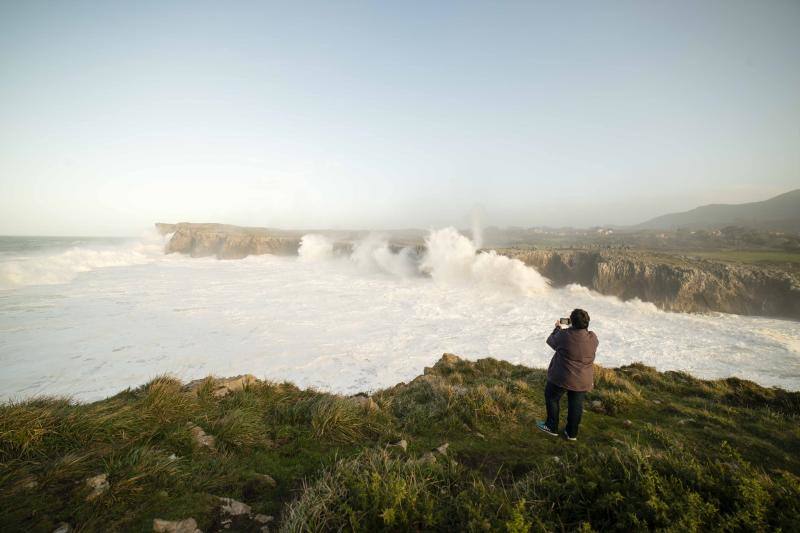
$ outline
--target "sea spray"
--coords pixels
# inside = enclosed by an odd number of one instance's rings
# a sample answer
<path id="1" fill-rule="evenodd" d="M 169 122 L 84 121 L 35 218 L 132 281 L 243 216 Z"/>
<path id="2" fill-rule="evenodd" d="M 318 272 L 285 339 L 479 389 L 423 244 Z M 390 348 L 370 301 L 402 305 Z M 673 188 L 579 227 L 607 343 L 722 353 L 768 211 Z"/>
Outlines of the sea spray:
<path id="1" fill-rule="evenodd" d="M 442 283 L 458 283 L 516 290 L 527 295 L 531 295 L 543 292 L 549 287 L 549 282 L 534 269 L 527 266 L 518 260 L 499 255 L 494 251 L 477 253 L 476 244 L 458 232 L 455 228 L 450 227 L 430 232 L 426 240 L 427 251 L 420 266 L 422 271 L 429 274 L 436 281 Z"/>
<path id="2" fill-rule="evenodd" d="M 485 212 L 481 205 L 476 205 L 470 212 L 471 231 L 472 241 L 476 249 L 481 249 L 483 246 L 483 225 L 485 217 Z"/>
<path id="3" fill-rule="evenodd" d="M 319 261 L 329 259 L 333 257 L 333 243 L 328 237 L 317 234 L 307 234 L 302 237 L 298 252 L 299 259 L 302 261 Z"/>
<path id="4" fill-rule="evenodd" d="M 403 248 L 396 252 L 392 250 L 386 237 L 379 234 L 370 234 L 364 239 L 354 245 L 350 258 L 361 271 L 380 271 L 400 277 L 407 277 L 419 275 L 417 262 L 410 248 Z"/>

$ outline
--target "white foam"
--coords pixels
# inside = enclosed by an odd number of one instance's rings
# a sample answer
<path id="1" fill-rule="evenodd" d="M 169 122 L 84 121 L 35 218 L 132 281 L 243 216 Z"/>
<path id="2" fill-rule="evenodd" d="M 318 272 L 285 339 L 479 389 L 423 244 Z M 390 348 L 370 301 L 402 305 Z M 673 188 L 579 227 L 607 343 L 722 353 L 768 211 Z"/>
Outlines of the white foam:
<path id="1" fill-rule="evenodd" d="M 494 251 L 477 253 L 476 244 L 451 227 L 431 232 L 426 240 L 427 252 L 421 265 L 421 270 L 429 273 L 435 281 L 442 283 L 455 283 L 463 285 L 475 285 L 492 288 L 511 289 L 530 295 L 542 292 L 549 287 L 548 281 L 535 270 L 524 265 L 521 261 L 499 255 Z"/>
<path id="2" fill-rule="evenodd" d="M 574 286 L 553 290 L 540 275 L 518 263 L 492 254 L 475 254 L 473 243 L 448 229 L 430 235 L 431 252 L 423 261 L 429 275 L 395 276 L 390 268 L 366 268 L 349 258 L 308 261 L 293 257 L 258 256 L 238 261 L 219 261 L 212 258 L 194 259 L 174 254 L 134 264 L 85 271 L 68 283 L 30 286 L 0 293 L 0 394 L 3 399 L 28 397 L 37 394 L 66 394 L 85 401 L 101 398 L 166 372 L 185 380 L 210 374 L 231 375 L 243 373 L 346 393 L 371 390 L 411 379 L 448 351 L 473 359 L 490 356 L 532 366 L 546 367 L 553 352 L 543 343 L 555 320 L 577 306 L 588 310 L 600 342 L 597 362 L 608 367 L 640 361 L 662 370 L 685 370 L 703 378 L 737 376 L 794 390 L 800 389 L 800 325 L 796 322 L 720 314 L 694 315 L 661 312 L 649 303 L 621 301 Z M 369 259 L 383 246 L 369 246 Z"/>
<path id="3" fill-rule="evenodd" d="M 147 263 L 158 259 L 163 253 L 164 239 L 153 232 L 145 235 L 141 239 L 124 246 L 74 246 L 66 250 L 19 256 L 0 262 L 0 289 L 8 289 L 34 285 L 43 285 L 65 283 L 73 280 L 78 274 L 102 268 L 126 266 Z"/>
<path id="4" fill-rule="evenodd" d="M 316 234 L 308 234 L 302 237 L 298 252 L 299 258 L 303 261 L 317 261 L 329 259 L 333 257 L 333 242 L 328 238 L 322 235 Z"/>

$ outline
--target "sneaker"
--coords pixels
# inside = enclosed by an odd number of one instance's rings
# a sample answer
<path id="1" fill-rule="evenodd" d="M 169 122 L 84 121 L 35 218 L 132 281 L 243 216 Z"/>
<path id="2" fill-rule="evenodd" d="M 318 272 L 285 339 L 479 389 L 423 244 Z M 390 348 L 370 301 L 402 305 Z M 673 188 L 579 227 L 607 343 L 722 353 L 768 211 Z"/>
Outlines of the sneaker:
<path id="1" fill-rule="evenodd" d="M 566 428 L 563 433 L 564 437 L 569 441 L 577 441 L 577 437 L 570 437 L 566 430 Z"/>
<path id="2" fill-rule="evenodd" d="M 539 429 L 547 434 L 551 436 L 558 436 L 557 432 L 555 432 L 548 427 L 545 421 L 537 421 L 536 426 Z"/>

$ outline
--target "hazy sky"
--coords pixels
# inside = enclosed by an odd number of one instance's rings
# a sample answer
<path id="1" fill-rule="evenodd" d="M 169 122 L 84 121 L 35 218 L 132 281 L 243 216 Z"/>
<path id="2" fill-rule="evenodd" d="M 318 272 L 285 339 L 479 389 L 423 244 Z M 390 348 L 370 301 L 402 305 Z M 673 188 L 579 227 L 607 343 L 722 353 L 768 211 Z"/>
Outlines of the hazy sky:
<path id="1" fill-rule="evenodd" d="M 424 227 L 464 223 L 474 205 L 482 205 L 489 225 L 582 225 L 631 223 L 703 203 L 757 201 L 800 186 L 800 1 L 574 2 L 171 2 L 38 2 L 24 0 L 0 2 L 0 234 L 133 235 L 157 221 L 209 221 L 285 227 Z"/>

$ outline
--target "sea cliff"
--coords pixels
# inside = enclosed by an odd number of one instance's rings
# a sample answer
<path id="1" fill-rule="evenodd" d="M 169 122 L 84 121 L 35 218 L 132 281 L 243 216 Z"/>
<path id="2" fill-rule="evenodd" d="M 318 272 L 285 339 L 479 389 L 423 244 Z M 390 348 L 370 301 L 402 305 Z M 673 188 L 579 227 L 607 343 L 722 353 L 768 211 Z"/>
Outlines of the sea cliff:
<path id="1" fill-rule="evenodd" d="M 157 230 L 163 235 L 172 234 L 165 248 L 165 253 L 182 253 L 194 257 L 215 256 L 220 259 L 240 259 L 250 255 L 272 254 L 277 255 L 291 255 L 297 253 L 301 235 L 297 232 L 292 232 L 263 228 L 254 228 L 220 224 L 206 224 L 184 223 L 171 224 L 155 223 Z"/>
<path id="2" fill-rule="evenodd" d="M 718 312 L 800 319 L 800 281 L 795 274 L 778 269 L 746 264 L 736 264 L 633 250 L 587 250 L 502 250 L 504 254 L 519 259 L 553 281 L 555 286 L 576 283 L 601 293 L 616 296 L 624 300 L 636 298 L 653 303 L 663 310 L 682 312 Z"/>
<path id="3" fill-rule="evenodd" d="M 604 248 L 564 249 L 527 249 L 505 248 L 497 252 L 517 259 L 534 268 L 558 286 L 576 283 L 601 293 L 626 300 L 637 298 L 654 304 L 661 309 L 676 312 L 717 312 L 785 318 L 800 320 L 800 280 L 797 273 L 776 267 L 718 261 L 642 250 Z M 183 253 L 193 257 L 214 256 L 221 259 L 236 259 L 259 254 L 296 255 L 304 232 L 214 224 L 179 223 L 175 224 L 156 223 L 156 227 L 163 235 L 171 235 L 165 247 L 165 253 Z M 335 250 L 347 253 L 355 242 L 367 236 L 368 232 L 327 232 L 335 243 Z M 403 247 L 412 247 L 418 255 L 424 254 L 424 245 L 418 236 L 407 232 L 393 237 L 390 247 L 395 251 Z"/>

